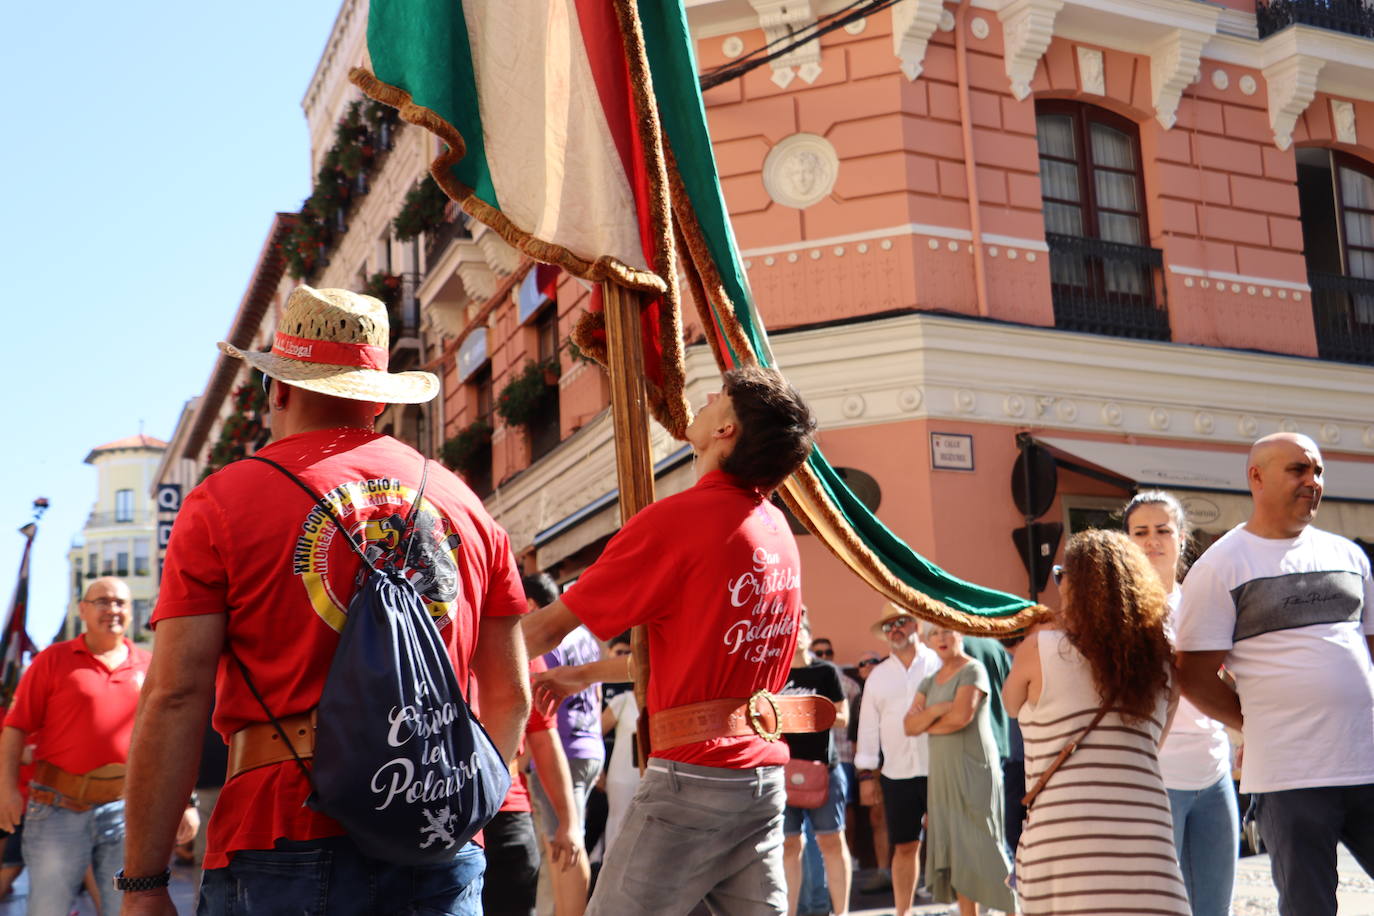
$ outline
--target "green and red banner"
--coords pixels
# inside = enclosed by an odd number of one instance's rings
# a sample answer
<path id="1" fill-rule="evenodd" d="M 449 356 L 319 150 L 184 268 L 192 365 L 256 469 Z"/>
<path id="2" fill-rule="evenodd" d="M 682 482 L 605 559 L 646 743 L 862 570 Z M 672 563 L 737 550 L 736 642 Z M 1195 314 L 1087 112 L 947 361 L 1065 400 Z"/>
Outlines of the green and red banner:
<path id="1" fill-rule="evenodd" d="M 720 367 L 775 362 L 750 291 L 721 193 L 683 0 L 372 0 L 367 34 L 373 73 L 355 69 L 352 79 L 374 98 L 398 106 L 404 119 L 428 128 L 450 145 L 430 169 L 441 186 L 470 213 L 538 261 L 553 263 L 587 280 L 614 282 L 649 293 L 644 339 L 651 403 L 660 422 L 679 437 L 689 414 L 682 399 L 682 345 L 675 266 L 679 255 Z M 972 633 L 1010 633 L 1023 629 L 1045 609 L 1018 597 L 957 579 L 918 555 L 868 510 L 816 449 L 806 465 L 782 488 L 791 510 L 847 565 L 883 596 L 919 615 Z M 598 316 L 593 311 L 579 331 L 595 341 Z"/>

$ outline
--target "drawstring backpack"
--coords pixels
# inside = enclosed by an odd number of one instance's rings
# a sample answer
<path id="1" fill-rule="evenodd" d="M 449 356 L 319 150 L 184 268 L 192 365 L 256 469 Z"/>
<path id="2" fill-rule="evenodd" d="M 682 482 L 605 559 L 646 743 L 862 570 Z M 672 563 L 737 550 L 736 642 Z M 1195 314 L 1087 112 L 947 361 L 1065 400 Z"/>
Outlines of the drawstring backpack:
<path id="1" fill-rule="evenodd" d="M 313 767 L 307 767 L 253 683 L 242 661 L 234 657 L 249 687 L 313 788 L 306 805 L 340 822 L 363 854 L 404 867 L 447 863 L 496 814 L 510 787 L 511 773 L 492 740 L 473 715 L 460 690 L 449 655 L 418 591 L 402 572 L 409 559 L 413 523 L 427 480 L 428 462 L 405 524 L 406 557 L 375 568 L 327 502 L 291 472 L 267 458 L 251 457 L 280 471 L 309 494 L 331 519 L 363 564 L 364 580 L 352 598 L 316 712 L 317 728 Z"/>

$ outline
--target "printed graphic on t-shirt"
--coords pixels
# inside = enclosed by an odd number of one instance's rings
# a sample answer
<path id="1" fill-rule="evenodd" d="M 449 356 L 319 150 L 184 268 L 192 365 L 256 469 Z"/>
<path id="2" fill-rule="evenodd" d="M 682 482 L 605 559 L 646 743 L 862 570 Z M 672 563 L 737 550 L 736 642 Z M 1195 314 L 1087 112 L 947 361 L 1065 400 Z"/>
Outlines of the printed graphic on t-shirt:
<path id="1" fill-rule="evenodd" d="M 1233 640 L 1237 641 L 1270 632 L 1319 624 L 1358 622 L 1361 618 L 1363 599 L 1363 580 L 1359 574 L 1346 569 L 1294 573 L 1250 580 L 1230 590 L 1237 611 Z"/>
<path id="2" fill-rule="evenodd" d="M 439 627 L 445 627 L 452 620 L 452 604 L 459 594 L 456 553 L 462 541 L 450 522 L 424 498 L 406 532 L 415 492 L 396 478 L 375 478 L 341 484 L 324 495 L 324 499 L 348 530 L 346 534 L 362 545 L 364 554 L 373 568 L 397 567 L 415 587 Z M 345 541 L 337 541 L 337 525 L 319 505 L 312 506 L 304 521 L 292 555 L 293 574 L 301 577 L 316 613 L 336 631 L 342 631 L 349 601 L 366 574 L 359 567 L 356 576 L 344 583 L 330 569 L 355 567 L 357 557 Z M 339 594 L 335 588 L 346 585 L 346 594 Z"/>
<path id="3" fill-rule="evenodd" d="M 800 589 L 800 577 L 797 569 L 781 562 L 779 555 L 759 546 L 753 552 L 749 569 L 728 580 L 726 587 L 732 608 L 748 608 L 748 615 L 738 619 L 726 629 L 723 640 L 730 657 L 739 654 L 747 661 L 760 665 L 783 657 L 785 647 L 789 655 L 797 623 L 796 615 L 786 614 L 791 594 Z"/>

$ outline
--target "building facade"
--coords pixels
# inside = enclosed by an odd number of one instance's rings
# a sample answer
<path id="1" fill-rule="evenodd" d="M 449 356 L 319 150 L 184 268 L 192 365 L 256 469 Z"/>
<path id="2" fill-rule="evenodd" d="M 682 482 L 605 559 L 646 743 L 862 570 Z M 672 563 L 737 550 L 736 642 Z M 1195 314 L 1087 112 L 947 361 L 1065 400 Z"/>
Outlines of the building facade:
<path id="1" fill-rule="evenodd" d="M 86 457 L 84 462 L 97 468 L 97 497 L 81 533 L 74 538 L 68 557 L 71 587 L 66 615 L 56 639 L 71 639 L 82 631 L 78 604 L 90 580 L 103 576 L 116 576 L 128 582 L 133 603 L 128 631 L 133 639 L 144 641 L 148 635 L 146 628 L 156 591 L 155 549 L 156 525 L 150 486 L 168 443 L 140 434 L 97 446 Z"/>
<path id="2" fill-rule="evenodd" d="M 1031 521 L 1069 531 L 1105 523 L 1137 487 L 1163 485 L 1182 496 L 1203 543 L 1245 518 L 1244 452 L 1256 437 L 1283 429 L 1310 434 L 1327 455 L 1327 499 L 1320 525 L 1374 543 L 1374 13 L 1313 0 L 968 0 L 854 4 L 840 0 L 687 0 L 719 172 L 752 287 L 781 365 L 818 411 L 824 451 L 889 527 L 925 556 L 960 577 L 1054 603 L 1058 598 L 1041 577 L 1061 546 L 1043 526 L 1022 543 L 1013 534 Z M 392 305 L 394 368 L 421 366 L 441 374 L 444 394 L 432 405 L 388 411 L 382 427 L 461 470 L 507 529 L 526 564 L 572 580 L 618 527 L 607 379 L 567 343 L 588 296 L 582 284 L 524 261 L 491 232 L 433 198 L 423 178 L 438 141 L 367 109 L 345 75 L 365 59 L 365 1 L 346 0 L 304 101 L 324 216 L 300 275 L 313 284 L 375 290 Z M 810 537 L 800 536 L 815 630 L 833 637 L 844 659 L 869 646 L 866 626 L 881 602 Z M 690 453 L 655 426 L 653 444 L 660 497 L 692 484 Z M 718 373 L 688 309 L 688 393 L 695 404 L 718 385 Z M 1039 476 L 1030 516 L 1013 495 L 1012 474 L 1029 463 Z M 768 43 L 787 52 L 751 68 L 741 65 Z M 320 192 L 338 162 L 345 191 Z"/>

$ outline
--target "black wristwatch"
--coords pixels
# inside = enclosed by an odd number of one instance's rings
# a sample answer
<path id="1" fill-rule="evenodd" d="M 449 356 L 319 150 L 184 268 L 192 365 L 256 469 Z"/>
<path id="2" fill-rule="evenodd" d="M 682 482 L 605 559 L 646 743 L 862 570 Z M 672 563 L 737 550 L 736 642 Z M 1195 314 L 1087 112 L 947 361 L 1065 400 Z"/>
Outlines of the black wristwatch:
<path id="1" fill-rule="evenodd" d="M 157 875 L 140 877 L 127 877 L 122 869 L 114 875 L 113 880 L 115 889 L 124 892 L 132 892 L 153 890 L 167 887 L 170 881 L 171 873 L 169 869 Z"/>

